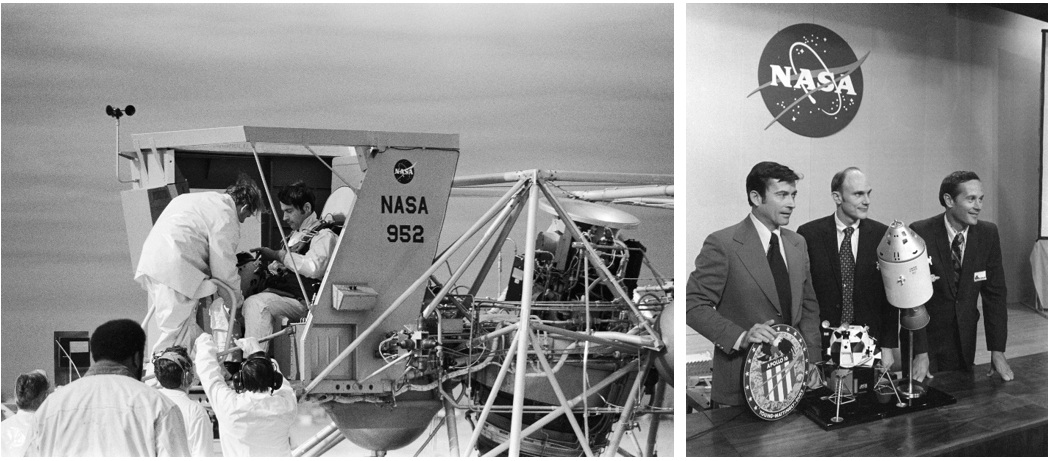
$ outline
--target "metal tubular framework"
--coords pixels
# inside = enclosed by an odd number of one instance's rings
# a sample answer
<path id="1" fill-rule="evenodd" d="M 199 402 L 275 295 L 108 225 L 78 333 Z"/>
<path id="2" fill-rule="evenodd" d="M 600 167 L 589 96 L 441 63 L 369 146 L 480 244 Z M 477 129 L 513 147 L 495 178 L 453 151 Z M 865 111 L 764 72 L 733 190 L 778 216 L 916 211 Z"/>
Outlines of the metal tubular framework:
<path id="1" fill-rule="evenodd" d="M 516 194 L 512 198 L 493 222 L 476 245 L 462 263 L 451 276 L 431 302 L 424 310 L 422 314 L 424 318 L 430 317 L 438 306 L 467 269 L 470 264 L 490 240 L 493 236 L 497 229 L 518 206 L 520 194 Z"/>
<path id="2" fill-rule="evenodd" d="M 618 240 L 619 221 L 591 230 L 573 219 L 549 187 L 558 187 L 573 199 L 608 200 L 635 197 L 673 197 L 673 175 L 609 173 L 533 169 L 453 179 L 452 188 L 508 189 L 473 225 L 433 259 L 428 254 L 437 246 L 440 234 L 424 250 L 414 252 L 412 275 L 404 272 L 365 302 L 348 310 L 369 310 L 368 314 L 340 314 L 317 324 L 332 329 L 332 336 L 317 335 L 324 352 L 310 351 L 313 320 L 322 314 L 309 296 L 294 259 L 290 265 L 308 308 L 307 322 L 275 333 L 261 340 L 296 332 L 291 352 L 301 373 L 299 399 L 350 405 L 359 403 L 411 407 L 403 402 L 424 403 L 429 415 L 437 415 L 437 398 L 446 412 L 424 443 L 425 447 L 445 424 L 452 457 L 496 444 L 485 456 L 506 452 L 513 457 L 539 449 L 595 456 L 608 431 L 615 413 L 619 414 L 607 454 L 617 453 L 619 441 L 642 409 L 636 409 L 645 373 L 664 346 L 650 319 L 642 315 L 651 305 L 636 306 L 623 282 L 630 249 Z M 273 219 L 281 217 L 260 156 L 294 155 L 307 160 L 312 156 L 357 193 L 361 189 L 347 179 L 363 179 L 340 168 L 354 163 L 326 164 L 328 148 L 340 148 L 338 157 L 367 147 L 459 151 L 458 137 L 451 135 L 246 127 L 145 134 L 134 138 L 139 167 L 130 173 L 140 188 L 148 185 L 144 173 L 159 159 L 175 160 L 176 150 L 207 156 L 253 156 Z M 525 246 L 521 256 L 516 245 L 515 284 L 522 275 L 522 290 L 509 298 L 475 300 L 525 208 Z M 359 429 L 327 406 L 333 421 L 291 452 L 295 456 L 321 456 Z M 365 366 L 355 363 L 351 378 L 330 378 L 359 349 L 376 341 L 393 315 L 418 320 L 416 326 L 402 325 L 381 340 L 380 356 L 387 364 L 371 359 Z M 457 408 L 479 413 L 467 447 L 461 446 L 455 420 Z M 443 266 L 452 267 L 451 258 L 484 229 L 484 233 L 448 278 L 440 282 L 435 275 Z M 550 203 L 558 222 L 539 239 L 538 207 L 542 198 Z M 419 190 L 444 192 L 457 166 L 453 158 L 444 160 L 442 179 Z M 456 286 L 479 256 L 485 258 L 465 297 Z M 442 287 L 429 292 L 425 307 L 405 305 L 430 282 Z M 586 414 L 603 414 L 599 430 L 590 428 Z M 530 388 L 546 380 L 552 388 L 533 395 Z M 288 249 L 288 233 L 278 222 L 283 247 Z M 174 167 L 157 177 L 171 182 L 176 172 Z M 605 190 L 570 192 L 570 185 Z M 561 425 L 565 417 L 580 447 Z M 392 368 L 406 365 L 406 371 L 392 379 Z M 617 268 L 603 263 L 607 257 L 621 260 Z M 538 431 L 559 435 L 551 444 Z M 470 391 L 451 397 L 457 384 Z M 376 158 L 358 155 L 362 167 Z M 630 386 L 629 399 L 623 408 L 618 405 Z M 502 362 L 494 382 L 490 382 L 497 361 Z M 643 253 L 643 262 L 664 282 Z M 446 222 L 433 213 L 438 230 Z M 151 164 L 144 161 L 145 147 L 149 147 Z M 646 451 L 651 453 L 654 435 L 650 435 Z M 523 428 L 524 413 L 534 422 Z M 383 455 L 394 443 L 373 452 Z M 442 197 L 442 214 L 448 207 L 447 197 Z M 488 387 L 485 405 L 477 403 Z M 665 307 L 663 298 L 652 309 Z M 568 400 L 567 390 L 578 394 Z M 360 386 L 369 380 L 368 392 Z"/>
<path id="3" fill-rule="evenodd" d="M 515 209 L 510 217 L 505 223 L 493 246 L 468 293 L 473 296 L 477 295 L 493 263 L 501 253 L 504 243 L 512 231 L 525 203 L 524 201 L 519 201 Z"/>
<path id="4" fill-rule="evenodd" d="M 674 196 L 674 186 L 645 186 L 621 188 L 617 188 L 589 191 L 574 191 L 572 194 L 579 199 L 586 200 L 607 201 L 626 198 L 649 197 L 670 197 Z"/>
<path id="5" fill-rule="evenodd" d="M 612 432 L 612 438 L 610 441 L 610 449 L 605 453 L 606 457 L 613 457 L 616 453 L 623 435 L 625 431 L 630 429 L 628 422 L 634 407 L 634 401 L 644 378 L 652 360 L 653 353 L 648 351 L 643 362 L 644 366 L 639 371 L 635 379 L 620 417 L 616 424 L 616 428 Z"/>
<path id="6" fill-rule="evenodd" d="M 290 326 L 269 335 L 262 337 L 257 340 L 259 343 L 263 343 L 269 341 L 282 335 L 286 335 L 290 334 L 295 330 Z M 241 348 L 236 346 L 235 347 L 231 347 L 222 351 L 217 354 L 217 357 L 223 357 L 230 354 L 241 350 Z M 227 336 L 230 337 L 229 333 Z"/>
<path id="7" fill-rule="evenodd" d="M 466 176 L 454 178 L 453 187 L 463 187 L 489 185 L 493 185 L 513 182 L 524 177 L 534 178 L 539 181 L 564 181 L 598 183 L 602 184 L 607 183 L 634 185 L 652 185 L 673 184 L 674 175 L 650 174 L 612 173 L 603 173 L 572 171 L 546 170 L 526 170 L 522 171 Z"/>
<path id="8" fill-rule="evenodd" d="M 539 363 L 541 364 L 550 383 L 557 399 L 568 416 L 567 419 L 579 440 L 587 457 L 593 457 L 588 437 L 584 434 L 576 419 L 572 417 L 573 409 L 569 404 L 561 387 L 556 379 L 555 374 L 547 360 L 536 336 L 533 332 L 530 332 L 530 339 Z"/>
<path id="9" fill-rule="evenodd" d="M 493 407 L 493 404 L 497 396 L 495 388 L 489 394 L 483 409 L 478 418 L 478 422 L 475 426 L 468 444 L 468 450 L 475 446 L 482 432 L 483 426 Z M 497 375 L 495 382 L 499 383 L 503 381 L 510 366 L 511 361 L 514 356 L 513 354 L 507 354 Z M 520 332 L 517 331 L 510 344 L 510 349 L 515 349 L 520 337 Z"/>
<path id="10" fill-rule="evenodd" d="M 571 407 L 578 404 L 588 397 L 600 391 L 632 371 L 639 365 L 639 359 L 637 358 L 625 366 L 608 376 L 597 384 L 588 389 L 568 402 Z M 520 436 L 525 437 L 540 429 L 544 426 L 566 413 L 564 407 L 558 407 L 551 412 L 528 427 L 522 430 Z M 491 457 L 496 456 L 509 448 L 510 443 L 505 441 L 482 456 Z"/>
<path id="11" fill-rule="evenodd" d="M 276 220 L 280 216 L 278 212 L 279 208 L 276 207 L 268 185 L 266 179 L 255 143 L 250 143 L 249 145 L 256 163 L 261 180 L 263 183 L 263 189 L 267 196 L 273 215 Z M 307 296 L 305 288 L 294 257 L 289 259 L 293 262 L 293 272 L 306 304 L 309 312 L 311 306 L 310 297 Z M 288 250 L 288 239 L 280 223 L 277 227 L 282 240 L 282 246 Z"/>
<path id="12" fill-rule="evenodd" d="M 307 457 L 319 457 L 333 448 L 345 439 L 344 435 L 340 432 L 336 431 L 320 442 L 316 447 L 304 454 Z"/>
<path id="13" fill-rule="evenodd" d="M 299 457 L 310 451 L 332 434 L 335 432 L 339 432 L 337 424 L 334 422 L 326 426 L 309 439 L 297 447 L 292 452 L 292 456 Z"/>
<path id="14" fill-rule="evenodd" d="M 652 339 L 653 343 L 652 349 L 659 350 L 665 347 L 659 336 L 650 324 L 649 320 L 642 315 L 638 308 L 607 268 L 592 246 L 577 227 L 573 225 L 571 219 L 544 183 L 540 183 L 539 187 L 563 221 L 572 224 L 567 226 L 567 230 L 572 233 L 575 239 L 583 245 L 590 260 L 603 277 L 608 287 L 622 298 Z"/>
<path id="15" fill-rule="evenodd" d="M 643 262 L 655 276 L 657 280 L 660 285 L 664 285 L 666 283 L 666 279 L 652 264 L 649 259 L 649 257 L 644 254 Z"/>
<path id="16" fill-rule="evenodd" d="M 536 216 L 538 197 L 536 174 L 535 171 L 533 181 L 530 187 L 529 197 L 527 205 L 527 222 L 526 233 L 528 237 L 526 241 L 522 296 L 522 303 L 520 313 L 519 333 L 520 341 L 517 348 L 516 357 L 516 369 L 514 383 L 513 411 L 509 438 L 510 442 L 510 456 L 519 457 L 521 440 L 522 414 L 525 390 L 525 381 L 529 335 L 529 318 L 532 301 L 536 243 L 536 239 L 530 238 L 536 234 Z"/>
<path id="17" fill-rule="evenodd" d="M 446 424 L 447 421 L 444 417 L 435 427 L 429 434 L 425 440 L 414 454 L 413 457 L 418 457 L 423 451 L 442 427 Z"/>
<path id="18" fill-rule="evenodd" d="M 526 181 L 524 177 L 513 187 L 496 203 L 466 232 L 456 241 L 444 255 L 436 260 L 428 270 L 411 285 L 366 329 L 361 332 L 343 351 L 305 387 L 303 396 L 307 395 L 323 381 L 344 360 L 392 314 L 402 305 L 408 297 L 424 283 L 443 265 L 450 255 L 458 249 L 501 209 L 523 185 Z"/>
<path id="19" fill-rule="evenodd" d="M 651 456 L 656 456 L 655 449 L 656 439 L 659 427 L 660 415 L 656 413 L 651 413 L 651 420 L 648 429 L 648 434 L 644 452 L 642 456 L 650 457 Z M 667 382 L 660 378 L 654 388 L 654 392 L 651 397 L 651 407 L 657 407 L 664 401 Z"/>
<path id="20" fill-rule="evenodd" d="M 445 414 L 444 419 L 447 429 L 447 435 L 448 445 L 451 452 L 450 455 L 453 457 L 460 457 L 459 440 L 456 422 L 455 408 L 452 402 L 446 399 L 443 399 L 443 406 Z"/>
<path id="21" fill-rule="evenodd" d="M 477 293 L 525 207 L 526 211 L 526 243 L 524 247 L 521 301 L 508 303 L 510 309 L 518 308 L 517 322 L 508 313 L 507 324 L 467 341 L 468 346 L 510 334 L 511 340 L 493 385 L 481 410 L 467 446 L 468 453 L 474 450 L 492 411 L 511 412 L 508 438 L 483 456 L 493 456 L 506 450 L 510 456 L 520 456 L 523 439 L 565 415 L 586 456 L 594 456 L 589 436 L 574 416 L 574 407 L 633 372 L 637 373 L 624 408 L 597 408 L 588 410 L 597 413 L 620 413 L 606 454 L 616 454 L 623 435 L 636 413 L 634 408 L 641 385 L 654 354 L 664 348 L 660 337 L 615 277 L 603 263 L 597 251 L 558 202 L 546 182 L 554 179 L 602 182 L 654 182 L 672 179 L 659 175 L 599 175 L 588 173 L 531 170 L 520 172 L 462 179 L 463 184 L 516 183 L 461 236 L 435 259 L 431 266 L 346 347 L 305 387 L 303 395 L 309 394 L 344 360 L 368 338 L 374 335 L 376 329 L 405 302 L 409 295 L 433 278 L 434 274 L 471 238 L 487 225 L 485 233 L 422 312 L 423 319 L 432 316 L 470 265 L 487 245 L 493 242 L 480 271 L 468 292 L 473 295 Z M 591 331 L 591 324 L 583 333 L 546 324 L 531 315 L 535 307 L 544 310 L 546 304 L 534 305 L 534 271 L 537 264 L 537 207 L 542 196 L 548 201 L 572 237 L 575 247 L 584 248 L 586 279 L 588 267 L 594 268 L 613 294 L 626 304 L 634 316 L 634 323 L 628 333 Z M 567 398 L 545 353 L 538 331 L 625 354 L 632 359 L 572 399 Z M 548 412 L 528 427 L 523 428 L 528 363 L 534 359 L 544 372 L 560 405 L 554 406 L 530 405 L 529 413 Z M 343 434 L 327 427 L 298 449 L 297 454 L 319 454 L 343 440 Z M 447 425 L 451 453 L 457 457 L 462 452 L 455 426 L 455 408 L 463 408 L 442 393 L 445 416 L 439 425 Z M 494 405 L 501 386 L 507 377 L 514 360 L 512 405 Z M 652 453 L 657 421 L 656 417 L 652 422 L 645 452 Z M 360 382 L 364 381 L 410 356 L 406 354 Z M 439 431 L 436 426 L 425 444 Z M 439 338 L 443 334 L 439 318 Z M 591 290 L 586 286 L 585 298 Z M 590 312 L 587 300 L 585 311 Z M 584 372 L 588 370 L 586 357 Z"/>
<path id="22" fill-rule="evenodd" d="M 518 324 L 511 324 L 505 326 L 479 337 L 472 339 L 472 342 L 484 342 L 490 339 L 510 333 L 518 329 Z"/>
<path id="23" fill-rule="evenodd" d="M 536 239 L 530 238 L 536 234 L 536 208 L 541 192 L 557 212 L 559 217 L 573 233 L 574 241 L 586 248 L 589 262 L 601 270 L 601 276 L 618 296 L 628 304 L 639 322 L 634 330 L 645 330 L 651 334 L 652 342 L 659 348 L 663 347 L 660 338 L 599 258 L 596 252 L 547 188 L 541 171 L 535 170 L 532 175 L 527 202 L 526 245 L 524 254 L 522 295 L 518 322 L 499 329 L 483 338 L 493 337 L 513 328 L 518 330 L 515 341 L 508 352 L 481 413 L 469 443 L 469 448 L 475 446 L 489 413 L 493 410 L 497 389 L 505 378 L 512 358 L 515 357 L 514 392 L 508 440 L 489 452 L 487 456 L 507 449 L 510 456 L 519 456 L 522 439 L 560 415 L 565 414 L 586 455 L 593 456 L 589 439 L 573 416 L 573 406 L 602 387 L 597 385 L 573 402 L 567 401 L 543 352 L 533 330 L 542 331 L 580 341 L 611 347 L 626 353 L 640 353 L 639 345 L 625 343 L 591 334 L 566 330 L 530 320 L 533 304 L 533 270 L 535 266 Z M 525 431 L 522 427 L 522 415 L 525 409 L 524 404 L 526 367 L 529 359 L 528 350 L 531 342 L 538 362 L 544 370 L 561 405 Z M 630 408 L 621 412 L 617 427 L 620 432 L 615 436 L 610 453 L 616 453 L 616 447 L 633 413 Z M 499 239 L 490 252 L 487 263 L 494 259 L 515 222 L 514 218 L 505 223 Z M 631 391 L 633 399 L 638 392 L 644 373 L 639 373 Z M 650 364 L 651 351 L 645 353 L 645 363 Z M 477 279 L 473 289 L 477 290 L 481 284 Z M 439 295 L 429 308 L 438 304 Z M 467 258 L 470 262 L 477 252 Z M 484 277 L 485 268 L 478 277 Z M 500 223 L 494 223 L 492 230 Z"/>
<path id="24" fill-rule="evenodd" d="M 533 322 L 533 328 L 554 334 L 581 341 L 596 343 L 611 347 L 623 352 L 633 353 L 637 352 L 637 347 L 599 337 L 592 334 L 581 333 L 550 326 L 539 322 Z"/>

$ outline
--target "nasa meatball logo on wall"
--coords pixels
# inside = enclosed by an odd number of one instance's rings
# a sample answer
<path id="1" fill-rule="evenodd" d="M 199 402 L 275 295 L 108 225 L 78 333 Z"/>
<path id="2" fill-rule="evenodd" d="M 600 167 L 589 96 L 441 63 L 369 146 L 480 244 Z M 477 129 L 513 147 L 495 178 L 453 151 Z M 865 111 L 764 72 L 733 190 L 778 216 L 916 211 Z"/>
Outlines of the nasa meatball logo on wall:
<path id="1" fill-rule="evenodd" d="M 764 102 L 773 117 L 765 129 L 777 122 L 794 133 L 812 138 L 825 137 L 837 133 L 848 125 L 858 112 L 862 102 L 864 86 L 861 66 L 869 53 L 858 59 L 849 44 L 833 31 L 815 24 L 796 24 L 781 30 L 772 37 L 761 54 L 758 71 L 758 88 L 746 96 L 760 92 Z"/>
<path id="2" fill-rule="evenodd" d="M 402 159 L 397 161 L 394 167 L 393 173 L 396 180 L 402 184 L 407 184 L 413 180 L 415 174 L 414 170 L 414 166 L 408 159 Z"/>

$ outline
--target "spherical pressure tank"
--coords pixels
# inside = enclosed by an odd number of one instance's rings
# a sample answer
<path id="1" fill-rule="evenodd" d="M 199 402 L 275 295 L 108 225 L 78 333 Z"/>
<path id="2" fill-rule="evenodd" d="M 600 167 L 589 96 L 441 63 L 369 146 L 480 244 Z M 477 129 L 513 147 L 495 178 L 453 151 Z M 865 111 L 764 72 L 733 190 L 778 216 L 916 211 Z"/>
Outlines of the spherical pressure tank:
<path id="1" fill-rule="evenodd" d="M 925 241 L 902 222 L 896 220 L 889 227 L 877 249 L 878 263 L 888 300 L 893 306 L 903 309 L 913 308 L 923 305 L 933 294 L 931 275 Z"/>

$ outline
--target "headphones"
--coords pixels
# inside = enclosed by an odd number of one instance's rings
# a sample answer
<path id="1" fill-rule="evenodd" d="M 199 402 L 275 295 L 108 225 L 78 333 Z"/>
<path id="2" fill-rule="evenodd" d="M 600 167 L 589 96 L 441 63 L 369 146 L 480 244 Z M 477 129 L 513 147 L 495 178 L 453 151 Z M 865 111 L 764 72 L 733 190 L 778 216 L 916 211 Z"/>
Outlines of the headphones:
<path id="1" fill-rule="evenodd" d="M 274 360 L 266 357 L 260 352 L 243 361 L 240 369 L 233 377 L 233 386 L 236 393 L 242 393 L 246 392 L 244 370 L 247 364 L 254 361 L 265 365 L 271 372 L 271 381 L 268 385 L 271 393 L 279 389 L 282 385 L 284 377 L 278 370 L 278 366 Z"/>
<path id="2" fill-rule="evenodd" d="M 168 348 L 161 352 L 154 355 L 152 362 L 155 370 L 159 368 L 160 361 L 165 360 L 173 362 L 181 369 L 183 377 L 183 385 L 188 385 L 188 379 L 192 379 L 193 367 L 188 357 L 187 348 L 180 346 L 174 346 Z M 188 374 L 192 378 L 187 378 Z"/>

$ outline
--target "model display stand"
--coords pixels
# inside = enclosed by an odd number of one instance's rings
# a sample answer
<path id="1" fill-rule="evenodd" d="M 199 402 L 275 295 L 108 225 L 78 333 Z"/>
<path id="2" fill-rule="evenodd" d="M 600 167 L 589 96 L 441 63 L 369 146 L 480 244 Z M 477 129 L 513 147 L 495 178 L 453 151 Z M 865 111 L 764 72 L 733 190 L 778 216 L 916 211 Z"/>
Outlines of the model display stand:
<path id="1" fill-rule="evenodd" d="M 849 401 L 847 393 L 841 397 L 841 405 L 837 405 L 835 391 L 824 387 L 806 393 L 797 408 L 826 431 L 852 426 L 859 424 L 953 404 L 958 401 L 951 395 L 917 382 L 913 383 L 914 388 L 923 390 L 920 396 L 910 399 L 900 393 L 896 394 L 894 383 L 889 380 L 882 379 L 872 390 L 850 395 L 853 400 Z"/>

